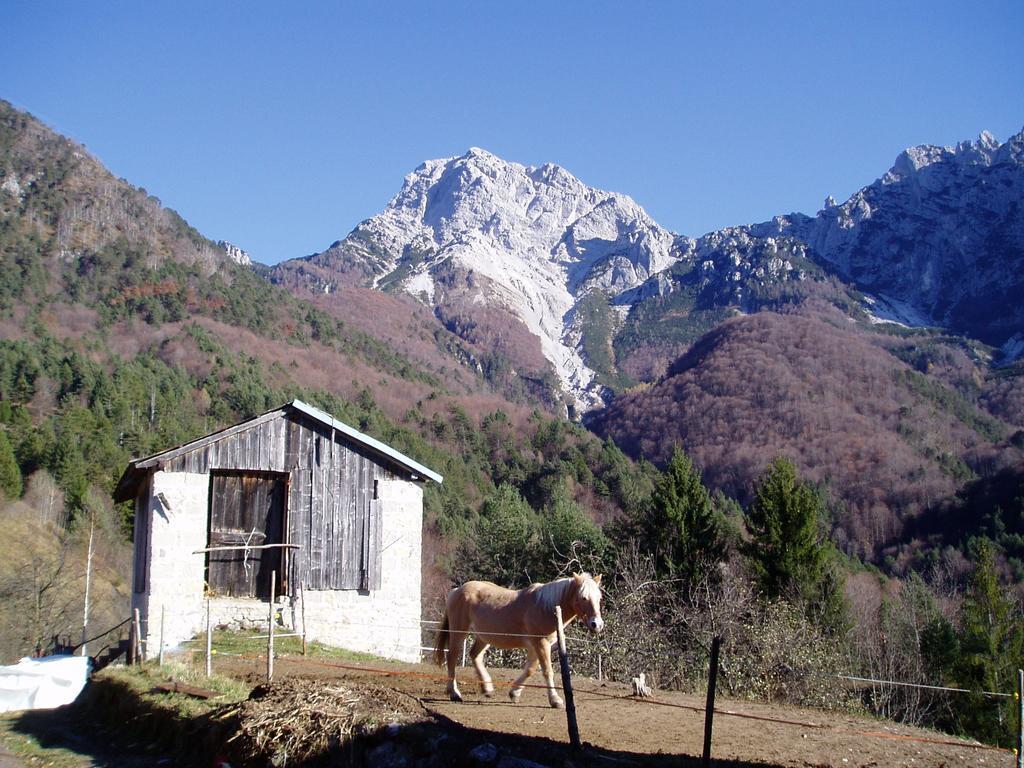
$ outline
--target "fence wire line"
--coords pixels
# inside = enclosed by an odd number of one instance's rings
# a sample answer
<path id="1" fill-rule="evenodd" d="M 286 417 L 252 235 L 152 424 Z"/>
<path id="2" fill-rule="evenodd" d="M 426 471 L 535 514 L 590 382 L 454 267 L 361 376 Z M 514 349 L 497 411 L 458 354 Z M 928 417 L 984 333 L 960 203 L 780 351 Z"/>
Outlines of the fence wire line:
<path id="1" fill-rule="evenodd" d="M 973 742 L 957 741 L 901 734 L 845 728 L 819 723 L 791 720 L 715 708 L 714 713 L 722 716 L 788 725 L 828 732 L 893 740 L 908 741 L 990 751 L 1011 752 L 1000 747 Z M 386 677 L 407 677 L 447 682 L 447 676 L 422 672 L 393 670 L 307 659 L 302 662 L 326 667 L 382 675 Z M 659 701 L 651 699 L 605 693 L 591 689 L 575 689 L 576 694 L 597 698 L 638 703 L 705 713 L 706 707 Z M 257 660 L 265 658 L 264 654 L 221 654 L 227 656 Z M 521 687 L 548 690 L 548 685 L 526 683 Z M 290 655 L 279 656 L 284 662 L 294 660 Z M 557 683 L 556 690 L 563 690 Z"/>
<path id="2" fill-rule="evenodd" d="M 887 680 L 881 680 L 869 678 L 846 675 L 835 675 L 841 679 L 863 682 L 867 682 L 898 686 L 910 687 L 941 691 L 965 693 L 978 693 L 984 696 L 993 697 L 998 697 L 1013 698 L 1015 694 L 985 691 L 972 691 L 969 689 L 921 684 Z"/>
<path id="3" fill-rule="evenodd" d="M 980 694 L 992 698 L 1013 698 L 1014 694 L 1009 693 L 985 691 L 974 691 L 967 689 L 918 683 L 877 679 L 843 674 L 824 673 L 824 676 L 853 681 L 873 683 L 947 692 Z M 434 620 L 420 620 L 419 626 L 407 625 L 388 625 L 364 622 L 349 622 L 345 626 L 376 629 L 409 630 L 422 630 L 424 625 L 438 625 L 442 622 Z M 492 636 L 541 639 L 550 635 L 496 632 L 485 632 Z M 566 640 L 575 644 L 600 645 L 601 641 L 567 634 Z M 456 634 L 461 632 L 457 630 L 450 630 L 433 629 L 438 633 Z M 476 632 L 469 630 L 463 634 L 476 636 Z M 198 639 L 189 639 L 181 642 L 198 642 Z M 797 673 L 806 676 L 812 676 L 817 673 Z M 609 646 L 605 646 L 610 653 L 613 649 Z M 283 636 L 275 634 L 275 638 Z"/>
<path id="4" fill-rule="evenodd" d="M 713 713 L 725 716 L 789 725 L 830 732 L 890 739 L 930 743 L 960 747 L 1008 752 L 1001 747 L 971 742 L 957 741 L 875 731 L 868 731 L 831 726 L 826 724 L 791 720 L 716 708 Z M 582 695 L 590 695 L 597 698 L 607 698 L 632 701 L 642 704 L 684 709 L 700 713 L 706 712 L 706 707 L 666 702 L 631 696 L 620 696 L 587 689 L 580 689 L 575 692 Z"/>
<path id="5" fill-rule="evenodd" d="M 441 622 L 421 620 L 419 625 L 391 625 L 374 622 L 347 622 L 344 626 L 349 627 L 397 630 L 420 631 L 424 629 L 423 624 L 437 624 Z M 492 636 L 539 639 L 548 637 L 555 632 L 547 634 L 534 634 L 488 631 L 482 634 Z M 567 634 L 567 640 L 571 640 L 575 643 L 590 644 L 596 645 L 601 642 L 587 638 Z M 433 629 L 431 631 L 439 633 L 477 635 L 478 633 L 472 629 L 463 631 L 448 629 L 449 630 Z M 198 641 L 197 637 L 181 642 L 189 642 Z M 283 636 L 275 633 L 275 637 Z"/>
<path id="6" fill-rule="evenodd" d="M 95 642 L 95 641 L 119 629 L 132 620 L 131 616 L 120 623 L 101 633 L 96 635 L 73 646 L 72 646 L 75 651 L 83 645 Z"/>

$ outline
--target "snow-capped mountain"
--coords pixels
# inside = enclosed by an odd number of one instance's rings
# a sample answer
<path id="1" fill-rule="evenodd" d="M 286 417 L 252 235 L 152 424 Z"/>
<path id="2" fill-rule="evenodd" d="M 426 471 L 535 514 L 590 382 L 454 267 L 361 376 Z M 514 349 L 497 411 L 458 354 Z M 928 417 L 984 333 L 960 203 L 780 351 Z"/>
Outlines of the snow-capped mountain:
<path id="1" fill-rule="evenodd" d="M 591 371 L 578 351 L 578 329 L 570 322 L 577 299 L 596 287 L 614 296 L 634 288 L 676 261 L 675 236 L 659 226 L 629 197 L 588 187 L 556 164 L 531 167 L 504 161 L 485 150 L 473 148 L 460 157 L 428 161 L 406 177 L 403 187 L 382 213 L 361 223 L 345 240 L 334 244 L 328 251 L 305 260 L 304 269 L 325 293 L 342 280 L 355 281 L 390 290 L 401 289 L 432 304 L 440 301 L 437 273 L 442 267 L 453 266 L 473 275 L 477 301 L 499 304 L 519 319 L 540 339 L 542 349 L 564 385 L 584 407 L 600 402 Z"/>
<path id="2" fill-rule="evenodd" d="M 938 325 L 1013 350 L 1024 346 L 1024 131 L 1002 145 L 988 133 L 953 147 L 918 146 L 904 151 L 886 174 L 839 205 L 829 197 L 818 215 L 791 214 L 760 224 L 728 228 L 693 239 L 664 230 L 628 196 L 591 188 L 557 165 L 522 166 L 475 147 L 460 157 L 428 161 L 411 173 L 387 207 L 322 253 L 284 263 L 271 270 L 271 278 L 327 294 L 346 283 L 407 293 L 432 306 L 440 319 L 459 318 L 448 327 L 464 327 L 473 307 L 500 308 L 509 323 L 520 322 L 535 336 L 564 388 L 583 410 L 600 405 L 606 393 L 598 380 L 615 378 L 616 353 L 629 351 L 617 333 L 637 322 L 690 323 L 696 331 L 730 312 L 754 310 L 784 284 L 835 275 L 868 295 L 869 309 L 881 318 L 917 325 Z M 653 340 L 669 355 L 693 334 L 669 332 Z M 657 312 L 637 310 L 658 300 Z M 593 314 L 602 305 L 612 314 Z"/>

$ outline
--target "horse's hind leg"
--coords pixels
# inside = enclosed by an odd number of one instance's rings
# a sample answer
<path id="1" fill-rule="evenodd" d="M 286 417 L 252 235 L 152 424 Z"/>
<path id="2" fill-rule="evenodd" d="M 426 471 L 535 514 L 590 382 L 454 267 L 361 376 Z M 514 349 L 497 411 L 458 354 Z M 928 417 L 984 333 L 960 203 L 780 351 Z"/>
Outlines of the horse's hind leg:
<path id="1" fill-rule="evenodd" d="M 527 652 L 527 658 L 524 670 L 513 684 L 513 686 L 509 693 L 510 698 L 513 703 L 518 703 L 527 679 L 537 670 L 539 664 L 538 657 L 533 645 L 530 645 L 526 648 Z"/>
<path id="2" fill-rule="evenodd" d="M 466 632 L 462 631 L 450 631 L 449 642 L 447 652 L 447 659 L 448 681 L 447 690 L 450 700 L 458 702 L 464 701 L 457 685 L 456 671 L 459 655 L 461 653 L 466 636 Z"/>
<path id="3" fill-rule="evenodd" d="M 470 650 L 469 654 L 478 675 L 480 682 L 481 693 L 489 697 L 493 693 L 494 687 L 491 678 L 484 665 L 484 656 L 489 644 L 476 637 Z"/>

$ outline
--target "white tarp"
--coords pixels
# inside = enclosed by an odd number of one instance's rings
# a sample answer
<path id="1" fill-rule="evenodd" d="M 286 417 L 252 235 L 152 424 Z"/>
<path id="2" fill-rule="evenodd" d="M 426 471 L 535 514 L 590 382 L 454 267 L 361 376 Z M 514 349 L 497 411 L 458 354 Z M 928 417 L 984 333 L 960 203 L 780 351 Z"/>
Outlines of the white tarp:
<path id="1" fill-rule="evenodd" d="M 23 658 L 16 665 L 0 666 L 0 712 L 34 709 L 50 709 L 73 702 L 84 686 L 89 676 L 91 659 L 86 656 L 52 656 L 37 659 Z"/>

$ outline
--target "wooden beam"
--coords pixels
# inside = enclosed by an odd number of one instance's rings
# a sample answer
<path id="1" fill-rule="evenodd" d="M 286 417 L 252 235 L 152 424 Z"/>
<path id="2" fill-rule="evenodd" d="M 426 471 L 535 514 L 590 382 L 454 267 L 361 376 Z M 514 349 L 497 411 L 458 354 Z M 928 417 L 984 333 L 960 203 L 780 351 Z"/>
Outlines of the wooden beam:
<path id="1" fill-rule="evenodd" d="M 301 549 L 301 546 L 296 544 L 279 543 L 277 544 L 255 545 L 239 545 L 210 547 L 194 551 L 191 554 L 197 554 L 221 551 L 227 551 L 258 550 L 276 548 L 280 548 Z"/>

